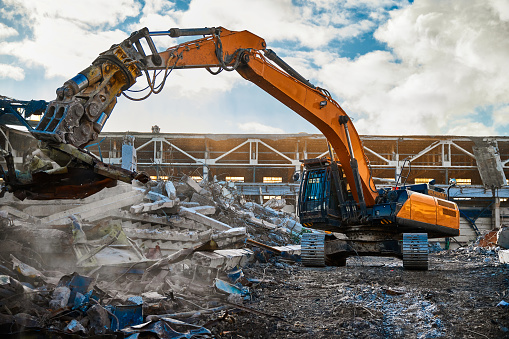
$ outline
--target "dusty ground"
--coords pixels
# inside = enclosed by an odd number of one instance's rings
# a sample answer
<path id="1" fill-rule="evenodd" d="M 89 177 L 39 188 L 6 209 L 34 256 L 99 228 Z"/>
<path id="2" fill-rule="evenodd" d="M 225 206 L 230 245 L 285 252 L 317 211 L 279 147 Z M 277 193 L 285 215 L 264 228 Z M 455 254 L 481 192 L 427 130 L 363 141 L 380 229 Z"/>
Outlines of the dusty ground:
<path id="1" fill-rule="evenodd" d="M 268 279 L 274 282 L 263 283 L 256 287 L 253 300 L 244 305 L 276 317 L 243 312 L 233 314 L 234 323 L 221 323 L 212 330 L 218 338 L 440 338 L 509 338 L 509 308 L 496 305 L 503 300 L 509 302 L 509 266 L 498 264 L 498 258 L 495 252 L 480 253 L 472 252 L 443 252 L 431 255 L 430 271 L 404 271 L 400 260 L 388 258 L 349 258 L 346 267 L 308 268 L 279 261 L 266 264 L 258 264 L 244 270 L 247 277 Z"/>

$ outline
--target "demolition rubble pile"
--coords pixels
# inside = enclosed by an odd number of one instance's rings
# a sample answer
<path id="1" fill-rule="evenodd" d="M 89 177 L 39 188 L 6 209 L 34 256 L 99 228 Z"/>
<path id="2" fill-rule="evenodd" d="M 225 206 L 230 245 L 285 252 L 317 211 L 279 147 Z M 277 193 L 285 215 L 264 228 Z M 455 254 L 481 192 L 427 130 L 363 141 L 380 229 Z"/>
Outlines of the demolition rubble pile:
<path id="1" fill-rule="evenodd" d="M 134 337 L 147 333 L 160 338 L 212 337 L 210 329 L 218 321 L 227 321 L 231 312 L 242 310 L 264 315 L 241 304 L 252 297 L 253 290 L 261 281 L 244 276 L 242 268 L 254 262 L 266 262 L 275 257 L 296 261 L 300 260 L 299 238 L 303 232 L 310 232 L 298 223 L 282 201 L 273 200 L 263 205 L 245 201 L 236 191 L 234 184 L 226 182 L 198 183 L 185 175 L 179 182 L 153 182 L 141 187 L 122 184 L 81 200 L 37 201 L 20 201 L 9 195 L 4 196 L 0 209 L 0 225 L 2 229 L 0 245 L 0 334 L 34 331 L 46 335 L 54 334 L 103 335 L 114 333 Z"/>

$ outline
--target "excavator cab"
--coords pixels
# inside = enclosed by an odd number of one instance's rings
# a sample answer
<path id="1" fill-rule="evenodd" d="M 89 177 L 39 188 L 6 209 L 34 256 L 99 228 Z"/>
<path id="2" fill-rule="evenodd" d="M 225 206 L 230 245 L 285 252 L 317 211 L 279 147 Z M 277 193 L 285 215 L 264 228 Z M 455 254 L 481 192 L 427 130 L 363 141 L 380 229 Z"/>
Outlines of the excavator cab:
<path id="1" fill-rule="evenodd" d="M 305 226 L 321 230 L 334 232 L 339 230 L 341 226 L 358 218 L 359 210 L 358 206 L 351 193 L 349 187 L 339 163 L 332 161 L 327 157 L 322 158 L 310 159 L 303 160 L 304 168 L 300 189 L 298 208 L 300 222 Z"/>

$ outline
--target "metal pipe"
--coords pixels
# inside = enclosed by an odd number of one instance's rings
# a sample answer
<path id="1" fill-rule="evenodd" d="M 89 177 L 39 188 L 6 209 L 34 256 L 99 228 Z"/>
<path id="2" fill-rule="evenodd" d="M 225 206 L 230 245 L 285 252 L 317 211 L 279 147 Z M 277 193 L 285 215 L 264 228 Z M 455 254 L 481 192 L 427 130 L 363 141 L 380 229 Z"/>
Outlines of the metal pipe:
<path id="1" fill-rule="evenodd" d="M 275 52 L 269 49 L 265 49 L 264 53 L 267 58 L 275 63 L 290 75 L 306 85 L 314 89 L 317 88 L 312 84 L 295 70 L 283 60 L 279 57 L 277 55 Z"/>
<path id="2" fill-rule="evenodd" d="M 365 216 L 367 211 L 362 187 L 360 179 L 360 175 L 357 161 L 355 158 L 351 141 L 349 133 L 347 124 L 349 120 L 350 120 L 348 116 L 340 116 L 338 120 L 340 124 L 344 126 L 347 139 L 347 142 L 350 154 L 350 166 L 353 172 L 354 176 L 355 185 L 357 192 L 360 207 L 362 215 Z"/>
<path id="3" fill-rule="evenodd" d="M 201 35 L 206 35 L 219 34 L 219 29 L 215 27 L 211 27 L 213 28 L 194 28 L 188 29 L 170 28 L 169 33 L 170 37 L 192 36 Z M 151 32 L 150 35 L 167 35 L 167 32 Z"/>

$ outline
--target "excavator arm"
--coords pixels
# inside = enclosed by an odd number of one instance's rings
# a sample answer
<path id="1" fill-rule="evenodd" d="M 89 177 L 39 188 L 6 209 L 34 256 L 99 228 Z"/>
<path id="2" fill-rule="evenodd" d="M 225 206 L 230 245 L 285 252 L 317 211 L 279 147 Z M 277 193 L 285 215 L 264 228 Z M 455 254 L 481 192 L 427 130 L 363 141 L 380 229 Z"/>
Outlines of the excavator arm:
<path id="1" fill-rule="evenodd" d="M 173 29 L 161 32 L 150 32 L 145 28 L 132 34 L 128 39 L 104 52 L 87 68 L 57 90 L 57 99 L 49 103 L 47 110 L 36 129 L 32 132 L 35 137 L 49 143 L 65 143 L 81 148 L 95 140 L 112 111 L 119 96 L 136 83 L 137 78 L 145 74 L 149 89 L 149 94 L 139 100 L 160 92 L 169 74 L 175 69 L 204 68 L 214 75 L 222 71 L 236 71 L 244 78 L 250 81 L 280 101 L 315 126 L 322 132 L 335 151 L 355 199 L 364 207 L 374 205 L 377 195 L 360 139 L 351 121 L 345 112 L 326 90 L 314 86 L 283 61 L 272 51 L 266 48 L 266 44 L 263 39 L 247 31 L 230 31 L 222 27 L 195 29 Z M 180 37 L 202 35 L 202 38 L 182 43 L 158 53 L 151 37 L 160 36 Z M 163 72 L 161 83 L 156 85 L 156 71 Z M 146 53 L 142 44 L 143 40 L 151 51 Z M 150 77 L 150 71 L 154 71 L 154 75 Z"/>
<path id="2" fill-rule="evenodd" d="M 247 31 L 236 32 L 219 27 L 197 29 L 173 29 L 162 32 L 151 32 L 146 28 L 133 33 L 129 38 L 105 51 L 88 67 L 57 90 L 57 99 L 49 103 L 42 119 L 32 134 L 42 142 L 42 152 L 59 164 L 62 168 L 43 170 L 49 162 L 40 161 L 42 167 L 25 180 L 15 172 L 11 154 L 3 154 L 8 164 L 6 173 L 0 166 L 0 174 L 19 197 L 52 198 L 89 195 L 108 185 L 115 184 L 111 180 L 149 180 L 145 175 L 110 167 L 84 151 L 84 147 L 96 139 L 116 104 L 118 96 L 123 95 L 133 100 L 142 100 L 161 92 L 168 76 L 175 69 L 204 68 L 214 75 L 224 71 L 235 71 L 293 110 L 320 130 L 334 150 L 342 168 L 332 159 L 311 159 L 305 162 L 306 169 L 300 194 L 299 216 L 301 223 L 312 228 L 343 233 L 348 239 L 338 239 L 323 233 L 307 233 L 301 238 L 303 265 L 346 264 L 346 258 L 351 255 L 388 255 L 402 258 L 404 267 L 411 269 L 428 269 L 428 237 L 459 236 L 459 212 L 456 204 L 444 199 L 446 195 L 427 185 L 410 185 L 376 192 L 359 136 L 346 113 L 327 91 L 312 84 L 267 48 L 263 39 Z M 158 36 L 180 37 L 197 35 L 204 37 L 176 45 L 161 52 L 157 50 L 151 37 Z M 132 98 L 126 93 L 143 74 L 147 78 L 148 94 L 137 99 Z M 79 178 L 78 183 L 61 191 L 52 189 L 64 180 Z M 355 200 L 351 201 L 346 183 Z M 162 76 L 156 85 L 157 73 Z M 143 46 L 147 46 L 150 51 L 146 53 Z M 309 185 L 311 194 L 306 194 Z"/>

